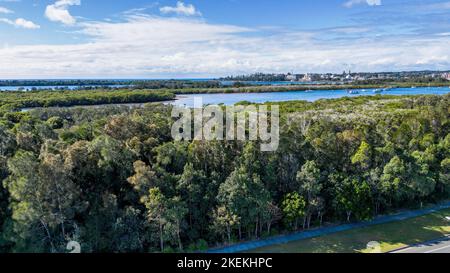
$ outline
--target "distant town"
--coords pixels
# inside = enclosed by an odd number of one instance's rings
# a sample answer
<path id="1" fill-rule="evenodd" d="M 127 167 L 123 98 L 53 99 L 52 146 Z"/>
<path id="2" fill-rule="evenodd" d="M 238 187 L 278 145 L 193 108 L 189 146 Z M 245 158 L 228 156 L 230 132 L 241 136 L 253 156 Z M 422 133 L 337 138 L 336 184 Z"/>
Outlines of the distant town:
<path id="1" fill-rule="evenodd" d="M 257 73 L 249 75 L 233 76 L 222 78 L 220 80 L 241 81 L 284 81 L 309 83 L 314 82 L 343 82 L 348 83 L 353 82 L 376 81 L 440 81 L 445 80 L 450 81 L 450 71 L 419 71 L 397 72 L 378 72 L 374 73 L 364 72 L 343 71 L 342 73 L 314 73 L 298 74 L 294 73 L 280 74 L 271 74 Z"/>
<path id="2" fill-rule="evenodd" d="M 398 86 L 407 86 L 411 87 L 422 86 L 447 86 L 450 79 L 450 71 L 420 71 L 398 72 L 378 72 L 374 73 L 364 72 L 355 72 L 346 70 L 341 73 L 313 73 L 299 74 L 293 73 L 279 74 L 257 73 L 245 75 L 231 76 L 213 79 L 140 79 L 59 79 L 17 80 L 0 80 L 0 92 L 7 91 L 69 90 L 125 89 L 169 89 L 173 90 L 190 89 L 215 89 L 226 88 L 257 87 L 262 91 L 268 91 L 262 86 L 283 86 L 286 88 L 291 85 L 292 87 L 302 85 L 303 87 L 310 86 L 323 86 L 323 88 L 337 88 L 341 86 L 350 87 L 370 86 L 375 87 Z"/>

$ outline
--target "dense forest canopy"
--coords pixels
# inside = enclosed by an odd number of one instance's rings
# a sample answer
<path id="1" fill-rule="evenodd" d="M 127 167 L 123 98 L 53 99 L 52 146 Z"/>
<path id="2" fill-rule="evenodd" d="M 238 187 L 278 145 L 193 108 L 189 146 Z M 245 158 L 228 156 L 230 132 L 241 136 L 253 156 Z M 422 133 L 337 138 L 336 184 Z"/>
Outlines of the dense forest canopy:
<path id="1" fill-rule="evenodd" d="M 42 80 L 0 80 L 0 86 L 71 86 L 75 85 L 82 86 L 90 86 L 113 85 L 127 85 L 132 84 L 133 81 L 129 80 L 99 80 L 91 79 L 93 80 L 85 79 L 78 79 L 58 80 L 54 80 L 44 79 Z"/>
<path id="2" fill-rule="evenodd" d="M 135 109 L 117 106 L 98 108 L 43 108 L 24 113 L 3 112 L 0 122 L 0 178 L 3 182 L 0 188 L 0 252 L 64 252 L 67 242 L 73 240 L 80 242 L 83 252 L 119 252 L 192 251 L 231 242 L 319 226 L 325 223 L 364 220 L 398 208 L 417 207 L 426 202 L 433 202 L 450 198 L 450 150 L 449 95 L 441 96 L 391 96 L 359 97 L 317 101 L 313 103 L 300 101 L 280 103 L 281 112 L 280 147 L 276 152 L 260 152 L 259 142 L 219 141 L 174 142 L 170 136 L 172 122 L 170 105 L 151 105 Z M 132 95 L 146 96 L 140 93 L 129 94 L 124 91 L 118 98 Z M 45 102 L 38 101 L 42 106 L 67 104 Z M 2 105 L 14 103 L 3 98 Z M 159 94 L 158 99 L 172 94 Z M 67 101 L 75 99 L 69 95 Z"/>
<path id="3" fill-rule="evenodd" d="M 87 90 L 65 91 L 40 91 L 20 92 L 22 91 L 12 92 L 8 91 L 0 92 L 0 114 L 14 110 L 20 110 L 24 108 L 49 107 L 62 107 L 86 105 L 114 104 L 129 103 L 139 103 L 158 102 L 172 100 L 176 97 L 172 92 L 166 91 L 140 90 L 131 90 L 126 89 L 122 90 Z"/>

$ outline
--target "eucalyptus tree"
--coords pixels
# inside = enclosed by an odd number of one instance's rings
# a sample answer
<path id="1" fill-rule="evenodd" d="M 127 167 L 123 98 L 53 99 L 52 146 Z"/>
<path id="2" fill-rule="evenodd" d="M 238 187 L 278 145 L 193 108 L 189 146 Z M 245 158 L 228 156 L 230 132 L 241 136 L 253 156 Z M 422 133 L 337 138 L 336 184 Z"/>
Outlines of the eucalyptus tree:
<path id="1" fill-rule="evenodd" d="M 304 228 L 309 228 L 312 216 L 315 211 L 318 204 L 318 199 L 321 192 L 323 186 L 320 180 L 321 178 L 321 172 L 314 161 L 307 161 L 302 167 L 297 176 L 297 181 L 299 184 L 300 189 L 299 191 L 304 197 L 306 201 L 307 205 L 306 213 L 303 225 Z"/>
<path id="2" fill-rule="evenodd" d="M 5 180 L 4 184 L 12 199 L 11 203 L 12 219 L 14 223 L 14 232 L 18 233 L 14 240 L 24 240 L 16 243 L 20 246 L 27 245 L 33 245 L 39 249 L 43 248 L 53 252 L 60 251 L 64 245 L 71 237 L 76 225 L 75 215 L 82 212 L 85 208 L 80 199 L 80 189 L 70 178 L 68 171 L 65 167 L 61 155 L 44 152 L 38 157 L 31 152 L 20 151 L 7 162 L 11 175 Z"/>

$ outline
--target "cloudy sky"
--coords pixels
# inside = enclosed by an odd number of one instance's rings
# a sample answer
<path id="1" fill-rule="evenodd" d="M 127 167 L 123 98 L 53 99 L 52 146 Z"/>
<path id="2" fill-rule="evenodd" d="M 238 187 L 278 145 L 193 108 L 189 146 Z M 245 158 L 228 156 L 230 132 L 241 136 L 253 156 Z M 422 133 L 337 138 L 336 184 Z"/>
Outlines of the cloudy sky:
<path id="1" fill-rule="evenodd" d="M 431 69 L 450 70 L 450 1 L 436 0 L 186 0 L 182 1 L 168 0 L 0 0 L 0 78 L 202 78 L 259 72 L 340 72 L 345 69 L 356 71 L 391 71 Z"/>

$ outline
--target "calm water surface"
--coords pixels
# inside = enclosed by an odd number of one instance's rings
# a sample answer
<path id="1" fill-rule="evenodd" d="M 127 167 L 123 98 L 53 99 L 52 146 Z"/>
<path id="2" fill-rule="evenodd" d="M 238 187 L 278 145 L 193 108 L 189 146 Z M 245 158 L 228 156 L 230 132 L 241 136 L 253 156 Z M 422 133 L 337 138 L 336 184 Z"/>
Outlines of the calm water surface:
<path id="1" fill-rule="evenodd" d="M 328 99 L 346 97 L 377 95 L 374 91 L 374 89 L 360 89 L 358 94 L 350 94 L 345 90 L 331 90 L 309 91 L 294 91 L 284 92 L 262 93 L 246 93 L 224 94 L 206 94 L 184 95 L 178 96 L 176 101 L 172 102 L 174 105 L 190 107 L 193 107 L 195 97 L 201 97 L 203 100 L 203 104 L 218 104 L 231 105 L 243 101 L 248 101 L 253 103 L 276 102 L 301 100 L 310 101 L 314 101 L 322 99 Z M 397 88 L 382 92 L 383 95 L 425 95 L 423 94 L 444 95 L 450 92 L 450 87 L 425 87 L 423 88 Z"/>

